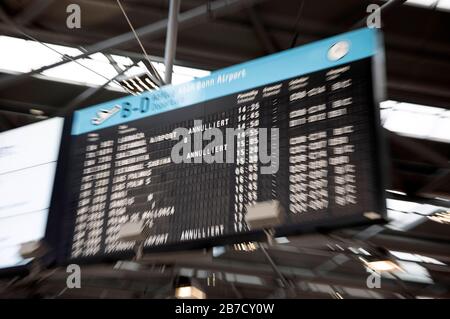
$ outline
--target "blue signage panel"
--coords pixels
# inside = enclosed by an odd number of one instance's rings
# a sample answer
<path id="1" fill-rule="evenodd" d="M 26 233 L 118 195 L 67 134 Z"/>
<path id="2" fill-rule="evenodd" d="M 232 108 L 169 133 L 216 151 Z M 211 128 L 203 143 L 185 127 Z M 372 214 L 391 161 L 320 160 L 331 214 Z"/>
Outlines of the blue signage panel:
<path id="1" fill-rule="evenodd" d="M 183 84 L 165 86 L 155 91 L 146 92 L 138 96 L 129 96 L 90 107 L 75 112 L 72 134 L 76 135 L 89 132 L 139 119 L 182 107 L 188 106 L 264 85 L 285 80 L 296 76 L 334 67 L 372 56 L 377 52 L 379 41 L 375 29 L 361 29 L 323 40 L 226 68 L 213 72 L 208 76 Z M 346 52 L 342 57 L 338 55 L 334 57 L 330 54 L 340 54 L 333 51 L 333 46 Z"/>

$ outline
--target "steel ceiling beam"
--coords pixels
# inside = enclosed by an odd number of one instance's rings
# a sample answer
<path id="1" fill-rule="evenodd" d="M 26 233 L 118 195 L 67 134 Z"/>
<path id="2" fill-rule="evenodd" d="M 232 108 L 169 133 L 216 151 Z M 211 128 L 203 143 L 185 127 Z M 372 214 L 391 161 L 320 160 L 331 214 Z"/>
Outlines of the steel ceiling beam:
<path id="1" fill-rule="evenodd" d="M 105 57 L 107 58 L 109 62 L 113 67 L 117 73 L 123 72 L 122 71 L 122 70 L 119 66 L 117 62 L 113 59 L 113 57 L 109 54 L 104 53 Z"/>
<path id="2" fill-rule="evenodd" d="M 433 194 L 433 192 L 441 187 L 445 186 L 450 184 L 450 170 L 449 168 L 441 169 L 438 169 L 433 179 L 427 184 L 418 190 L 416 193 L 420 195 L 425 195 Z"/>
<path id="3" fill-rule="evenodd" d="M 34 103 L 30 103 L 1 98 L 0 99 L 0 112 L 1 110 L 22 114 L 31 115 L 30 110 L 35 109 L 42 111 L 47 116 L 51 116 L 56 113 L 57 109 L 51 106 Z"/>
<path id="4" fill-rule="evenodd" d="M 179 28 L 186 28 L 207 21 L 213 12 L 215 17 L 225 14 L 243 7 L 247 7 L 266 0 L 218 0 L 207 5 L 203 5 L 180 14 L 178 20 Z M 129 32 L 107 39 L 87 47 L 85 52 L 76 56 L 48 65 L 42 67 L 27 73 L 5 77 L 0 79 L 0 90 L 24 80 L 28 77 L 65 64 L 75 60 L 85 58 L 92 54 L 105 50 L 110 49 L 129 42 L 135 40 L 135 36 L 133 32 Z M 138 29 L 135 31 L 139 37 L 155 37 L 163 35 L 167 28 L 168 23 L 168 19 L 164 19 Z"/>
<path id="5" fill-rule="evenodd" d="M 0 110 L 0 117 L 4 119 L 9 122 L 10 127 L 7 129 L 11 129 L 36 122 L 44 119 L 46 118 L 39 118 L 34 115 L 25 113 L 21 113 L 3 110 Z"/>
<path id="6" fill-rule="evenodd" d="M 46 10 L 48 6 L 49 6 L 55 1 L 53 0 L 37 0 L 39 1 L 34 0 L 36 1 L 31 1 L 31 4 L 25 7 L 14 19 L 15 22 L 20 24 L 24 26 L 29 24 L 33 22 L 36 18 Z"/>
<path id="7" fill-rule="evenodd" d="M 178 29 L 178 19 L 180 8 L 180 0 L 170 0 L 170 5 L 168 19 L 168 26 L 166 34 L 165 52 L 164 56 L 165 74 L 165 78 L 164 80 L 165 84 L 170 84 L 172 81 L 172 77 L 173 65 L 175 57 L 176 52 Z"/>
<path id="8" fill-rule="evenodd" d="M 426 55 L 428 59 L 435 60 L 439 58 L 442 62 L 447 62 L 450 55 L 450 46 L 441 42 L 429 41 L 426 47 L 420 46 L 410 37 L 404 37 L 388 34 L 385 39 L 387 48 L 395 49 L 395 52 L 405 52 L 409 56 L 413 51 L 417 57 L 423 59 Z M 98 34 L 94 37 L 89 33 L 82 36 L 76 36 L 72 34 L 58 33 L 50 31 L 27 28 L 24 31 L 36 37 L 47 41 L 65 45 L 74 45 L 74 41 L 77 45 L 87 41 L 92 43 L 97 42 L 106 36 Z M 302 23 L 302 28 L 306 30 L 308 35 L 303 38 L 303 41 L 312 41 L 341 32 L 345 32 L 347 30 L 328 24 L 322 24 L 312 20 L 305 18 Z M 265 18 L 270 27 L 271 32 L 276 39 L 279 35 L 289 36 L 291 32 L 285 24 L 285 21 L 278 17 L 274 16 Z M 249 28 L 249 24 L 221 19 L 220 21 L 214 21 L 219 25 L 234 27 L 240 27 L 244 30 Z M 4 24 L 0 24 L 0 30 L 11 35 L 14 31 L 11 26 Z M 271 27 L 275 25 L 278 27 Z"/>
<path id="9" fill-rule="evenodd" d="M 283 285 L 283 288 L 288 289 L 292 288 L 288 281 L 278 267 L 271 256 L 270 255 L 265 248 L 263 244 L 259 244 L 259 247 L 262 252 L 266 258 L 272 268 L 278 277 L 281 281 Z"/>
<path id="10" fill-rule="evenodd" d="M 429 163 L 437 167 L 444 168 L 450 168 L 450 163 L 446 157 L 438 153 L 431 148 L 421 143 L 419 143 L 413 139 L 405 137 L 391 131 L 385 130 L 386 134 L 392 142 L 399 146 L 403 147 L 409 151 L 418 155 L 419 157 L 425 154 L 427 159 Z"/>
<path id="11" fill-rule="evenodd" d="M 254 9 L 254 8 L 249 7 L 247 10 L 248 15 L 253 26 L 254 32 L 255 30 L 256 35 L 263 46 L 263 47 L 267 53 L 275 53 L 277 50 L 275 45 L 264 26 L 259 16 Z"/>
<path id="12" fill-rule="evenodd" d="M 63 116 L 68 114 L 79 106 L 88 99 L 90 98 L 103 89 L 107 87 L 110 83 L 114 81 L 121 76 L 132 67 L 136 65 L 134 62 L 132 65 L 130 65 L 116 74 L 116 75 L 101 85 L 96 87 L 91 87 L 87 89 L 78 95 L 70 101 L 62 108 L 58 111 L 58 115 Z"/>
<path id="13" fill-rule="evenodd" d="M 0 112 L 0 132 L 1 132 L 14 128 L 13 124 L 11 122 L 8 117 L 3 115 L 1 110 Z"/>

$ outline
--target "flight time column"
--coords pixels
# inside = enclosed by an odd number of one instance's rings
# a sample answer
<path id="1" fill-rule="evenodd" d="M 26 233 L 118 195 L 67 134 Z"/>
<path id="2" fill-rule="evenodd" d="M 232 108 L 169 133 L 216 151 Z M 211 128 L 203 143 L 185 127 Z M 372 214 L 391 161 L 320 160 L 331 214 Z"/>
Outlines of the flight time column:
<path id="1" fill-rule="evenodd" d="M 237 136 L 236 157 L 235 180 L 235 210 L 234 223 L 233 227 L 235 232 L 240 232 L 248 230 L 244 217 L 246 212 L 245 207 L 250 204 L 254 204 L 258 198 L 258 163 L 259 159 L 258 154 L 259 141 L 258 134 L 258 129 L 260 122 L 260 104 L 257 100 L 258 90 L 238 94 L 238 104 L 242 104 L 238 109 L 238 115 L 237 128 L 239 131 Z"/>

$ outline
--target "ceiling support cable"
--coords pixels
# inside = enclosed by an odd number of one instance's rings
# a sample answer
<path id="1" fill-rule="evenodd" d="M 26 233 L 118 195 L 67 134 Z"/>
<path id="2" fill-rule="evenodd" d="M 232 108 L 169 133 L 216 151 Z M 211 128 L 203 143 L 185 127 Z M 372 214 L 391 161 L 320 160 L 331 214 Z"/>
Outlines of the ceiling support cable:
<path id="1" fill-rule="evenodd" d="M 70 56 L 59 51 L 47 44 L 42 42 L 36 38 L 24 32 L 21 27 L 14 22 L 5 12 L 0 6 L 0 18 L 13 27 L 16 31 L 18 33 L 35 42 L 36 42 L 58 54 L 63 58 L 59 63 L 64 64 L 68 62 L 73 62 L 88 70 L 105 79 L 110 81 L 110 79 L 96 71 L 84 65 Z M 37 70 L 32 70 L 29 74 L 33 74 L 42 73 L 40 72 L 34 72 Z M 14 75 L 11 77 L 19 77 L 24 74 L 28 73 L 24 73 L 19 75 Z"/>
<path id="2" fill-rule="evenodd" d="M 152 64 L 148 54 L 147 53 L 137 33 L 123 7 L 120 1 L 121 0 L 116 0 L 120 9 L 124 16 L 131 30 L 143 53 L 150 67 L 149 73 L 150 71 L 150 76 L 154 82 L 160 86 L 163 84 L 162 80 L 159 74 Z"/>

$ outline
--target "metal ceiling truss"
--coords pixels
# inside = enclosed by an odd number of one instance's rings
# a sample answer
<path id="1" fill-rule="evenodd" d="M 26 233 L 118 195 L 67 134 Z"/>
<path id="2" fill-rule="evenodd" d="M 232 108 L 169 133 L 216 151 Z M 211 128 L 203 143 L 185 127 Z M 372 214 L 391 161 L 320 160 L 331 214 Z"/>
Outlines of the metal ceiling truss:
<path id="1" fill-rule="evenodd" d="M 0 89 L 4 89 L 9 86 L 24 80 L 28 77 L 65 64 L 73 60 L 85 58 L 92 54 L 113 48 L 127 43 L 136 39 L 133 32 L 128 32 L 123 34 L 101 41 L 87 47 L 84 53 L 71 57 L 71 60 L 64 60 L 44 66 L 26 73 L 0 78 Z M 179 28 L 185 28 L 202 23 L 208 18 L 212 11 L 216 17 L 239 9 L 243 6 L 249 6 L 265 0 L 218 0 L 213 2 L 208 6 L 206 4 L 179 14 L 178 23 Z M 136 30 L 136 34 L 140 37 L 144 37 L 148 38 L 161 36 L 167 31 L 168 19 L 164 19 L 140 28 Z"/>

